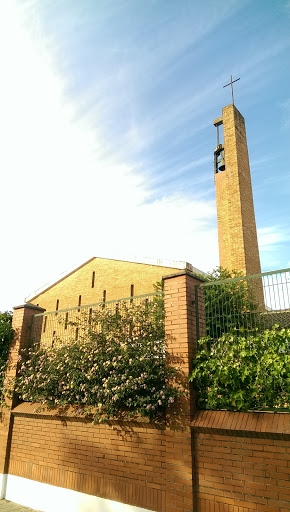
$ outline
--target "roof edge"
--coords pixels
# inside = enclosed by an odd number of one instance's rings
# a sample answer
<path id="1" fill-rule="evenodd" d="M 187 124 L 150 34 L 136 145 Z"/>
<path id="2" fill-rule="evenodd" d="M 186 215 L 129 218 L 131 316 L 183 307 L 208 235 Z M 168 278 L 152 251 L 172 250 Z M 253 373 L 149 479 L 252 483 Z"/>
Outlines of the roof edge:
<path id="1" fill-rule="evenodd" d="M 100 257 L 92 257 L 80 265 L 78 264 L 74 265 L 69 271 L 65 271 L 60 274 L 56 280 L 47 283 L 41 287 L 25 298 L 25 302 L 30 302 L 40 295 L 54 286 L 75 272 L 95 259 L 103 259 L 114 261 L 119 261 L 131 263 L 143 264 L 157 266 L 162 267 L 175 268 L 179 270 L 187 270 L 195 274 L 199 274 L 206 275 L 206 273 L 198 269 L 189 263 L 184 261 L 176 260 L 172 259 L 168 259 L 149 257 L 134 257 L 129 259 L 125 257 L 112 258 Z"/>
<path id="2" fill-rule="evenodd" d="M 34 293 L 30 295 L 25 298 L 25 302 L 29 302 L 37 297 L 57 284 L 73 273 L 81 268 L 96 258 L 93 257 L 86 261 L 80 265 L 79 264 L 75 264 L 69 271 L 66 270 L 60 274 L 59 274 L 57 279 L 49 282 L 45 284 L 41 287 L 33 292 Z"/>

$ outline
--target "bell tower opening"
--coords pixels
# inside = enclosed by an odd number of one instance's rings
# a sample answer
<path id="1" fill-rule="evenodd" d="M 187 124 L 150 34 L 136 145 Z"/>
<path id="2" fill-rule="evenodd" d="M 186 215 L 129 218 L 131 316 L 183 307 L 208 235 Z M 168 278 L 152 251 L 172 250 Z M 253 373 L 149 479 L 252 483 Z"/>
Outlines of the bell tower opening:
<path id="1" fill-rule="evenodd" d="M 223 138 L 223 132 L 220 138 L 220 127 L 223 128 L 223 121 L 222 117 L 220 117 L 213 121 L 214 126 L 216 126 L 217 130 L 217 146 L 215 147 L 214 154 L 214 170 L 215 174 L 221 172 L 225 170 L 225 163 L 224 146 L 223 142 L 220 142 L 220 139 Z"/>

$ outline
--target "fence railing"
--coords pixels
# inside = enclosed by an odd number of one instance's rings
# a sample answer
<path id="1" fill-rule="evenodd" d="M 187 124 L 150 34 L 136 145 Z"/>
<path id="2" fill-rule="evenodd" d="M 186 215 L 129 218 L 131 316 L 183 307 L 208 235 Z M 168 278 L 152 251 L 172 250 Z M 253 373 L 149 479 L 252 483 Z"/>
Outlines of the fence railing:
<path id="1" fill-rule="evenodd" d="M 271 328 L 276 324 L 282 327 L 290 327 L 290 268 L 249 276 L 230 279 L 213 281 L 200 284 L 195 286 L 195 296 L 197 327 L 197 338 L 207 336 L 214 340 L 226 333 L 234 330 L 245 335 Z"/>
<path id="2" fill-rule="evenodd" d="M 131 309 L 134 312 L 138 306 L 143 306 L 143 310 L 147 308 L 149 317 L 153 310 L 149 305 L 159 303 L 159 309 L 155 315 L 160 315 L 160 301 L 163 297 L 163 292 L 155 292 L 155 293 L 124 298 L 103 302 L 52 311 L 34 315 L 32 318 L 31 330 L 30 335 L 31 345 L 52 346 L 59 341 L 63 344 L 76 340 L 93 324 L 95 329 L 98 329 L 98 318 L 101 318 L 99 313 L 109 313 L 113 317 L 120 316 Z M 136 322 L 138 325 L 138 318 Z"/>

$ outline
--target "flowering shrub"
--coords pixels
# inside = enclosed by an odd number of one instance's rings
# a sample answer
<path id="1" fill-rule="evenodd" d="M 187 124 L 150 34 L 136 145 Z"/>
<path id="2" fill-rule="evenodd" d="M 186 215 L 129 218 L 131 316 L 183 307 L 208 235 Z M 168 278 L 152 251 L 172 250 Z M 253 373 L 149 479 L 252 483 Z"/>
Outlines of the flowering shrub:
<path id="1" fill-rule="evenodd" d="M 206 347 L 208 338 L 203 338 L 199 342 L 201 348 L 193 362 L 193 371 L 189 380 L 194 381 L 198 396 L 198 404 L 201 409 L 222 409 L 246 411 L 250 409 L 284 408 L 290 410 L 290 329 L 280 329 L 276 326 L 272 329 L 246 337 L 234 332 L 226 334 L 211 344 L 210 351 Z"/>
<path id="2" fill-rule="evenodd" d="M 155 298 L 153 302 L 143 301 L 140 305 L 121 303 L 115 311 L 99 308 L 91 316 L 80 314 L 79 320 L 71 324 L 71 329 L 77 328 L 79 333 L 78 339 L 65 344 L 58 339 L 52 347 L 34 347 L 23 353 L 20 358 L 20 371 L 14 383 L 16 392 L 22 400 L 38 402 L 48 406 L 81 405 L 80 411 L 94 412 L 96 421 L 104 421 L 116 417 L 128 418 L 137 414 L 151 419 L 162 416 L 167 405 L 173 402 L 182 390 L 175 385 L 165 384 L 169 380 L 175 380 L 176 370 L 165 366 L 164 316 L 163 298 Z"/>

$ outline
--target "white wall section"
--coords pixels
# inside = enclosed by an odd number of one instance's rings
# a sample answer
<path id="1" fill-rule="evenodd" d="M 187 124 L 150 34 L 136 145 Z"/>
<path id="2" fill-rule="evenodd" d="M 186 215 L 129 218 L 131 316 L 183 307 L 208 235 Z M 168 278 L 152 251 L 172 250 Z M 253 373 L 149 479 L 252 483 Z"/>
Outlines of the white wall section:
<path id="1" fill-rule="evenodd" d="M 6 499 L 20 504 L 29 507 L 46 512 L 62 512 L 66 511 L 73 512 L 154 512 L 141 508 L 89 495 L 75 491 L 47 484 L 12 475 L 8 475 L 6 495 Z M 1 481 L 3 475 L 0 475 Z"/>

